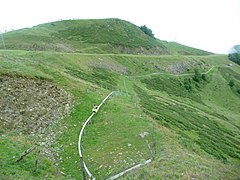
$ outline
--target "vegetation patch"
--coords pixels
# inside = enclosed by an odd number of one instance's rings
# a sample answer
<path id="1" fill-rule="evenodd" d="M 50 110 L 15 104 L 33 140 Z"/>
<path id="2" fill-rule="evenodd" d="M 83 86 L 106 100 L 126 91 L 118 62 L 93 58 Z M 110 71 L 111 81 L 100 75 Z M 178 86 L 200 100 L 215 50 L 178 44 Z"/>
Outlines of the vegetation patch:
<path id="1" fill-rule="evenodd" d="M 216 122 L 213 118 L 205 115 L 201 115 L 194 109 L 177 104 L 173 105 L 168 105 L 164 104 L 154 96 L 149 95 L 144 91 L 138 87 L 135 87 L 135 89 L 138 94 L 140 98 L 140 102 L 145 112 L 158 121 L 162 125 L 175 131 L 183 137 L 183 143 L 186 147 L 190 148 L 194 151 L 198 151 L 198 148 L 195 147 L 194 144 L 199 146 L 204 151 L 225 162 L 230 158 L 240 159 L 240 155 L 239 146 L 240 142 L 239 139 L 234 138 L 237 134 L 234 132 L 230 131 Z"/>
<path id="2" fill-rule="evenodd" d="M 240 78 L 239 74 L 235 72 L 229 68 L 219 67 L 219 70 L 221 74 L 228 83 L 228 84 L 230 87 L 232 91 L 236 96 L 240 97 Z"/>
<path id="3" fill-rule="evenodd" d="M 160 91 L 164 91 L 169 94 L 169 95 L 182 97 L 191 99 L 199 103 L 200 103 L 204 104 L 199 95 L 199 91 L 205 86 L 207 82 L 198 80 L 200 82 L 196 82 L 195 78 L 197 77 L 193 76 L 192 78 L 176 77 L 166 76 L 159 77 L 161 76 L 159 76 L 157 77 L 142 79 L 141 82 L 145 83 L 148 89 Z"/>
<path id="4" fill-rule="evenodd" d="M 88 71 L 88 73 L 82 70 L 78 70 L 71 68 L 66 68 L 66 70 L 65 72 L 73 76 L 98 85 L 104 88 L 109 89 L 116 89 L 117 85 L 117 84 L 119 80 L 118 76 L 114 73 L 103 68 L 93 67 L 93 68 L 90 74 Z"/>

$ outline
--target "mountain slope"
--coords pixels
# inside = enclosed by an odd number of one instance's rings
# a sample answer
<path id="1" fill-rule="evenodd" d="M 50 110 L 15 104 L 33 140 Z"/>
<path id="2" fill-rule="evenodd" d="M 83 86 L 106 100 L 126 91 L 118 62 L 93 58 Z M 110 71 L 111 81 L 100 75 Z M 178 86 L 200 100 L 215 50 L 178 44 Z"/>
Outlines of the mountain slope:
<path id="1" fill-rule="evenodd" d="M 103 19 L 101 20 L 71 20 L 55 22 L 39 25 L 32 28 L 14 31 L 3 34 L 7 50 L 0 50 L 0 178 L 5 179 L 81 179 L 83 174 L 79 166 L 79 158 L 77 147 L 79 132 L 83 124 L 92 112 L 92 105 L 100 103 L 110 91 L 115 91 L 114 95 L 104 104 L 86 128 L 82 141 L 83 158 L 93 176 L 99 179 L 104 179 L 146 160 L 152 157 L 148 149 L 149 145 L 155 157 L 150 164 L 128 174 L 122 179 L 239 179 L 240 153 L 240 66 L 230 62 L 225 55 L 209 55 L 210 53 L 173 42 L 167 42 L 152 38 L 143 33 L 140 28 L 128 22 L 117 19 Z M 24 152 L 30 149 L 34 150 L 24 157 Z"/>
<path id="2" fill-rule="evenodd" d="M 3 34 L 7 50 L 8 49 L 20 49 L 25 50 L 48 51 L 73 52 L 88 53 L 114 53 L 137 54 L 150 54 L 154 55 L 161 54 L 175 54 L 208 55 L 212 53 L 184 46 L 175 43 L 174 48 L 170 48 L 166 42 L 155 39 L 147 35 L 137 26 L 129 22 L 117 19 L 101 19 L 99 20 L 67 20 L 38 25 L 32 28 L 24 29 L 9 32 Z M 0 48 L 4 49 L 1 44 Z"/>
<path id="3" fill-rule="evenodd" d="M 112 175 L 142 161 L 151 158 L 146 145 L 146 139 L 153 148 L 152 132 L 154 127 L 157 153 L 153 162 L 140 170 L 129 174 L 126 178 L 144 179 L 175 178 L 187 179 L 192 178 L 202 179 L 206 178 L 213 179 L 239 179 L 238 171 L 240 162 L 239 139 L 240 118 L 239 109 L 240 68 L 235 64 L 230 67 L 226 66 L 229 62 L 226 56 L 173 56 L 169 55 L 159 56 L 123 55 L 119 54 L 88 54 L 23 51 L 0 51 L 0 81 L 5 95 L 1 97 L 1 103 L 6 102 L 0 109 L 1 146 L 0 153 L 0 173 L 3 178 L 8 179 L 30 178 L 35 179 L 49 178 L 54 179 L 81 179 L 81 171 L 79 167 L 79 158 L 77 150 L 77 143 L 79 132 L 83 123 L 91 113 L 92 103 L 98 103 L 112 90 L 119 92 L 106 103 L 94 118 L 92 124 L 86 128 L 86 134 L 83 138 L 83 157 L 93 175 L 99 179 Z M 46 131 L 41 131 L 42 113 L 34 113 L 37 109 L 41 110 L 43 106 L 26 101 L 17 94 L 25 90 L 29 99 L 35 98 L 36 102 L 48 101 L 41 103 L 56 102 L 56 107 L 48 108 L 48 115 L 55 120 L 43 124 Z M 69 104 L 73 104 L 70 115 L 65 114 L 63 119 L 54 118 L 59 103 L 66 106 L 64 99 L 58 96 L 57 91 L 65 92 L 71 95 L 72 100 Z M 31 153 L 18 163 L 15 162 L 25 150 L 36 144 L 37 149 Z M 20 113 L 25 123 L 18 124 L 12 120 L 20 120 L 16 113 Z M 208 72 L 205 76 L 195 77 L 195 67 L 201 73 Z M 38 156 L 39 162 L 36 172 L 33 172 L 35 161 Z M 230 80 L 234 80 L 234 87 L 229 86 Z M 143 139 L 139 134 L 148 134 Z M 9 79 L 13 79 L 15 83 L 10 83 Z M 37 94 L 41 94 L 39 101 Z M 11 103 L 16 104 L 13 109 Z M 11 121 L 5 117 L 12 117 Z M 37 82 L 31 87 L 33 81 Z M 21 112 L 17 108 L 21 106 Z M 40 87 L 32 90 L 36 86 Z"/>

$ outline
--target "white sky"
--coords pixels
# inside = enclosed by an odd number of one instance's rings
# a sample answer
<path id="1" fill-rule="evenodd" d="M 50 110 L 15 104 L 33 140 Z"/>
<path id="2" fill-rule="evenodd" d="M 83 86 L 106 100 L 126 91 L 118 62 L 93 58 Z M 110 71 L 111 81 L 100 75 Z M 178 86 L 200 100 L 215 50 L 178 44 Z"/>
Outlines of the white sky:
<path id="1" fill-rule="evenodd" d="M 63 19 L 89 19 L 112 18 L 117 18 L 129 21 L 139 26 L 145 25 L 151 29 L 157 38 L 162 40 L 173 41 L 186 45 L 217 53 L 222 53 L 227 54 L 230 48 L 235 45 L 240 43 L 240 0 L 0 0 L 0 31 L 24 28 L 40 24 Z"/>

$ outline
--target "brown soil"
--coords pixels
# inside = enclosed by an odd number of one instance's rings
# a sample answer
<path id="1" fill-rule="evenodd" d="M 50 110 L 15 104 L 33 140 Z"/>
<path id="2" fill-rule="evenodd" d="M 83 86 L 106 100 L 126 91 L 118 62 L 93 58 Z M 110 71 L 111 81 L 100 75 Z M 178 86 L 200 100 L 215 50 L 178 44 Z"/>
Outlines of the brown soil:
<path id="1" fill-rule="evenodd" d="M 45 130 L 48 125 L 64 117 L 65 115 L 70 113 L 71 101 L 70 95 L 64 90 L 59 88 L 51 82 L 38 79 L 33 79 L 22 77 L 10 77 L 5 75 L 0 77 L 0 134 L 16 129 L 21 133 L 26 134 L 44 133 Z"/>
<path id="2" fill-rule="evenodd" d="M 168 65 L 165 69 L 166 71 L 174 74 L 179 74 L 183 73 L 188 69 L 192 69 L 194 65 L 194 62 L 188 61 L 184 61 L 182 62 L 178 62 L 174 64 L 170 65 Z"/>

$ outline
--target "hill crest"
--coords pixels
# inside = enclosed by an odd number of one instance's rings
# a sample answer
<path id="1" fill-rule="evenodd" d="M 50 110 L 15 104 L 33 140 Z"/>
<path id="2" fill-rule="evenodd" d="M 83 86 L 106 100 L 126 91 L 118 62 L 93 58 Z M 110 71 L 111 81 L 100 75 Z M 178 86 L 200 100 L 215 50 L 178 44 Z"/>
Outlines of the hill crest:
<path id="1" fill-rule="evenodd" d="M 144 54 L 151 55 L 172 54 L 195 55 L 208 55 L 212 53 L 194 48 L 181 45 L 177 43 L 168 42 L 153 38 L 147 35 L 137 26 L 127 21 L 113 18 L 109 19 L 100 19 L 78 20 L 65 20 L 47 23 L 38 25 L 31 28 L 22 29 L 5 33 L 4 36 L 5 44 L 7 49 L 15 49 L 39 51 L 49 51 L 68 52 L 87 53 L 106 54 L 111 53 L 118 54 L 122 53 L 127 54 Z M 0 49 L 4 48 L 0 45 Z"/>

